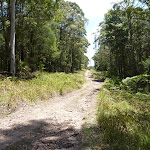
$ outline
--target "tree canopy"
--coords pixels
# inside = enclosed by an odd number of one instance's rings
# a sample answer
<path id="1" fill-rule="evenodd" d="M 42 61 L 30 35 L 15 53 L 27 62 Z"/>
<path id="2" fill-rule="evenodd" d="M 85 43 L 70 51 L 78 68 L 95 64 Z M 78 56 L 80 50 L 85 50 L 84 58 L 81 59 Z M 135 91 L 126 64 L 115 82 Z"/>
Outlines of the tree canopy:
<path id="1" fill-rule="evenodd" d="M 15 44 L 16 52 L 15 59 L 16 57 L 16 69 L 18 73 L 21 69 L 21 68 L 26 66 L 29 70 L 34 71 L 38 70 L 53 71 L 58 71 L 73 72 L 76 70 L 86 67 L 88 63 L 88 58 L 85 56 L 86 50 L 89 44 L 85 36 L 86 36 L 85 24 L 87 20 L 86 19 L 83 12 L 79 6 L 75 3 L 70 2 L 66 2 L 63 0 L 17 0 L 15 4 L 16 9 L 15 12 L 16 12 L 15 17 L 16 17 L 15 24 L 16 31 L 15 32 L 16 36 L 16 40 Z M 0 68 L 0 72 L 10 72 L 10 48 L 11 18 L 11 9 L 12 1 L 8 0 L 1 0 L 0 5 Z"/>
<path id="2" fill-rule="evenodd" d="M 128 76 L 132 76 L 144 73 L 150 73 L 149 71 L 150 64 L 149 66 L 150 52 L 150 26 L 150 16 L 149 5 L 148 1 L 123 0 L 122 2 L 114 4 L 113 8 L 105 14 L 104 21 L 99 24 L 99 28 L 98 35 L 99 35 L 95 42 L 99 42 L 99 47 L 94 57 L 93 58 L 95 62 L 95 66 L 97 70 L 103 70 L 108 71 L 110 76 L 119 76 L 120 78 L 124 78 Z"/>

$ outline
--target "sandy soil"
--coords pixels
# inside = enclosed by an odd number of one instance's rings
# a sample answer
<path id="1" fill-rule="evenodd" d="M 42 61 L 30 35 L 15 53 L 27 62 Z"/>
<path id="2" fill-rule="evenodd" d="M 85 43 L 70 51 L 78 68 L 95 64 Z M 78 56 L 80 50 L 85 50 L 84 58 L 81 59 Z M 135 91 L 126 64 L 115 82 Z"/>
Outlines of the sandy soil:
<path id="1" fill-rule="evenodd" d="M 91 112 L 95 110 L 96 102 L 96 97 L 98 93 L 100 88 L 104 83 L 97 81 L 99 80 L 94 80 L 91 76 L 90 71 L 87 71 L 85 75 L 86 75 L 87 81 L 83 86 L 83 88 L 63 96 L 55 97 L 50 99 L 46 102 L 40 104 L 36 104 L 31 106 L 27 105 L 21 108 L 16 112 L 0 120 L 0 150 L 39 150 L 62 149 L 67 149 L 78 150 L 82 149 L 82 143 L 80 137 L 80 132 L 85 121 L 85 117 L 87 117 Z"/>

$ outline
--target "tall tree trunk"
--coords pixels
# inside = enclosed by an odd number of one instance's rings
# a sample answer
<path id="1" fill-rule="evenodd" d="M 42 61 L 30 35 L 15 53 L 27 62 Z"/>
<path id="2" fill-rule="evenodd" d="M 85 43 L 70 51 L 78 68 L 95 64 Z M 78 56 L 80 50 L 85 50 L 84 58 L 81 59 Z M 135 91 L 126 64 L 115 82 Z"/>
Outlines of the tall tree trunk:
<path id="1" fill-rule="evenodd" d="M 63 58 L 62 60 L 63 55 L 63 51 L 62 50 L 60 55 L 59 62 L 59 66 L 61 71 L 64 71 L 64 65 L 62 65 L 62 62 Z M 59 50 L 61 50 L 61 46 L 60 45 L 62 40 L 62 36 L 63 30 L 60 26 L 60 38 L 59 36 L 60 43 L 58 47 Z"/>
<path id="2" fill-rule="evenodd" d="M 5 55 L 3 66 L 3 70 L 8 71 L 10 71 L 10 32 L 11 34 L 10 24 L 7 28 L 6 26 L 5 33 L 5 52 L 6 50 L 4 57 Z M 8 4 L 7 10 L 7 14 L 6 18 L 10 23 L 11 21 L 11 9 L 10 11 L 11 7 L 11 0 L 9 0 L 7 6 Z"/>
<path id="3" fill-rule="evenodd" d="M 1 8 L 0 6 L 1 15 L 0 15 L 2 23 L 2 27 L 1 28 L 3 37 L 5 37 L 5 36 L 4 32 L 5 34 L 4 27 L 4 22 L 3 9 L 3 0 L 0 2 L 0 4 Z M 3 65 L 4 67 L 3 60 L 4 59 L 1 55 L 0 60 L 1 60 L 0 63 L 0 70 L 3 70 Z M 2 51 L 4 50 L 3 44 L 1 47 Z"/>
<path id="4" fill-rule="evenodd" d="M 72 47 L 71 49 L 71 73 L 73 73 L 73 64 L 72 51 Z"/>
<path id="5" fill-rule="evenodd" d="M 112 61 L 112 51 L 110 50 L 109 58 L 110 68 L 110 74 L 112 77 L 113 74 L 113 72 L 112 69 L 113 71 L 112 66 L 113 68 Z M 110 47 L 110 49 L 111 49 L 111 48 Z"/>
<path id="6" fill-rule="evenodd" d="M 133 38 L 133 32 L 131 20 L 131 16 L 130 15 L 132 14 L 128 14 L 127 18 L 128 16 L 129 30 L 130 40 L 130 44 L 131 58 L 131 67 L 132 75 L 136 75 L 136 69 L 135 58 L 134 51 Z"/>
<path id="7" fill-rule="evenodd" d="M 14 74 L 16 73 L 15 58 L 15 1 L 17 0 L 12 0 L 12 4 L 11 15 L 11 37 L 10 41 L 11 49 L 11 60 L 10 71 L 13 75 Z"/>
<path id="8" fill-rule="evenodd" d="M 1 15 L 2 27 L 1 28 L 3 33 L 3 37 L 5 37 L 5 23 L 4 16 L 4 12 L 3 8 L 4 10 L 3 6 L 3 2 L 4 4 L 3 0 L 1 2 L 1 9 L 0 7 L 1 11 Z"/>
<path id="9" fill-rule="evenodd" d="M 122 63 L 123 67 L 122 65 L 123 69 L 123 74 L 122 78 L 125 78 L 126 76 L 126 67 L 125 63 L 126 65 L 125 60 L 125 48 L 123 47 L 121 48 L 122 54 Z"/>

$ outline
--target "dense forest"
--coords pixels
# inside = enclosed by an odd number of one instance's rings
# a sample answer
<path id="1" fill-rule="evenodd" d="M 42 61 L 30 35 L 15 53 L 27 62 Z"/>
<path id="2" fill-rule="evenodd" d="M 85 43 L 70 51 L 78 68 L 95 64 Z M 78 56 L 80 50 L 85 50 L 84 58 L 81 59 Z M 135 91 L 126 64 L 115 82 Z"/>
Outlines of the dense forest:
<path id="1" fill-rule="evenodd" d="M 88 58 L 84 55 L 89 44 L 89 43 L 85 36 L 86 34 L 85 25 L 87 21 L 81 8 L 75 3 L 70 2 L 66 2 L 63 0 L 55 0 L 57 1 L 49 0 L 16 0 L 15 5 L 15 59 L 16 73 L 20 72 L 23 68 L 28 71 L 44 70 L 50 72 L 58 71 L 69 72 L 73 72 L 82 68 L 86 67 L 88 63 Z M 0 72 L 10 72 L 11 42 L 10 36 L 11 32 L 11 25 L 12 5 L 13 1 L 9 0 L 1 0 L 0 3 Z"/>
<path id="2" fill-rule="evenodd" d="M 120 79 L 125 78 L 128 76 L 133 76 L 146 73 L 149 74 L 150 72 L 150 13 L 149 0 L 124 0 L 124 1 L 114 4 L 112 9 L 105 14 L 104 21 L 99 24 L 99 29 L 96 35 L 97 37 L 95 41 L 98 43 L 99 47 L 94 57 L 93 58 L 95 62 L 95 66 L 96 70 L 101 71 L 107 71 L 110 77 L 114 76 L 118 76 Z"/>
<path id="3" fill-rule="evenodd" d="M 120 0 L 104 15 L 104 21 L 99 23 L 98 29 L 95 34 L 95 46 L 96 52 L 93 58 L 95 65 L 95 70 L 93 66 L 87 67 L 89 59 L 85 54 L 89 45 L 86 35 L 85 26 L 88 20 L 86 19 L 82 10 L 77 3 L 61 0 L 0 0 L 0 141 L 1 149 L 82 149 L 129 150 L 150 150 L 150 13 L 149 0 Z M 97 1 L 96 5 L 103 5 L 103 1 Z M 82 69 L 86 67 L 91 70 Z M 95 0 L 90 3 L 95 3 Z"/>

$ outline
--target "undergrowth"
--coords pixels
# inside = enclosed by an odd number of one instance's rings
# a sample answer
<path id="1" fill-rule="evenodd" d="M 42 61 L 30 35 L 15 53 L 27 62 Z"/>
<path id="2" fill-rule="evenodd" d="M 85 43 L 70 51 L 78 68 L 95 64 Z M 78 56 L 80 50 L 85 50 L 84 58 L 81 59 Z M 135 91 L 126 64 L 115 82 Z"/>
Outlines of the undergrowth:
<path id="1" fill-rule="evenodd" d="M 132 94 L 125 92 L 127 91 L 119 90 L 114 90 L 112 91 L 105 88 L 100 91 L 98 99 L 99 100 L 98 113 L 98 124 L 102 129 L 103 140 L 105 144 L 110 146 L 108 147 L 111 149 L 116 149 L 123 150 L 130 149 L 134 150 L 141 149 L 146 150 L 150 149 L 150 111 L 149 113 L 150 107 L 150 96 L 146 96 L 142 94 Z"/>
<path id="2" fill-rule="evenodd" d="M 97 80 L 104 81 L 107 77 L 107 71 L 96 71 L 92 69 L 90 70 L 94 79 L 99 79 Z"/>
<path id="3" fill-rule="evenodd" d="M 33 102 L 41 101 L 42 100 L 46 100 L 51 97 L 55 95 L 62 95 L 69 92 L 73 91 L 75 89 L 81 88 L 83 83 L 85 82 L 85 79 L 83 73 L 68 74 L 62 73 L 49 73 L 43 72 L 37 75 L 36 74 L 37 78 L 33 78 L 29 80 L 18 80 L 15 78 L 10 78 L 10 77 L 0 81 L 0 106 L 2 106 L 6 105 L 10 106 L 17 105 L 15 104 L 24 101 L 28 103 Z"/>

